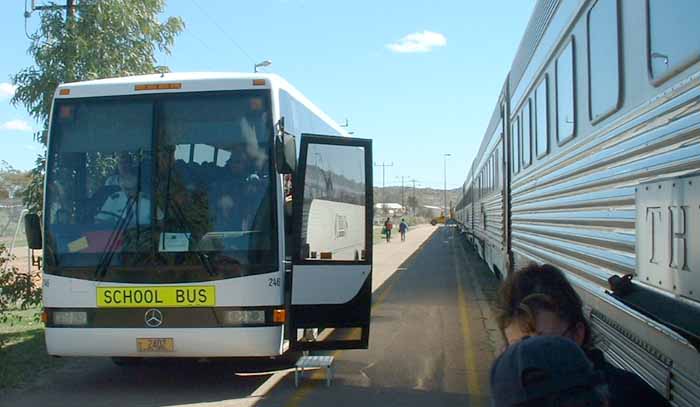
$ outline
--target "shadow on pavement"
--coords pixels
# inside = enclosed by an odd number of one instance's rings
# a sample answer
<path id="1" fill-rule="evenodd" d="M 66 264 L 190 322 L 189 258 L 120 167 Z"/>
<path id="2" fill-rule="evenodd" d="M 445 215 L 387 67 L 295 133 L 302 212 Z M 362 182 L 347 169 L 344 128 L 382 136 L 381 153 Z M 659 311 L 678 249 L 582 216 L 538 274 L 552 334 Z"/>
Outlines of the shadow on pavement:
<path id="1" fill-rule="evenodd" d="M 92 406 L 135 405 L 144 407 L 214 402 L 247 397 L 276 371 L 290 368 L 290 364 L 285 361 L 262 359 L 223 359 L 204 362 L 193 360 L 149 360 L 139 365 L 122 367 L 114 365 L 109 359 L 103 358 L 98 359 L 82 358 L 73 361 L 40 382 L 35 383 L 28 388 L 6 394 L 0 402 L 0 406 L 70 406 L 87 405 Z"/>
<path id="2" fill-rule="evenodd" d="M 373 406 L 389 407 L 394 406 L 410 407 L 415 406 L 455 406 L 472 407 L 489 405 L 489 397 L 474 398 L 466 394 L 450 393 L 442 391 L 411 389 L 396 387 L 369 387 L 353 385 L 346 383 L 340 378 L 333 381 L 331 387 L 325 387 L 325 379 L 314 379 L 306 378 L 297 392 L 293 385 L 293 380 L 287 380 L 278 386 L 274 394 L 258 402 L 256 406 L 260 407 L 297 406 L 331 406 L 335 407 L 346 406 L 362 407 Z"/>

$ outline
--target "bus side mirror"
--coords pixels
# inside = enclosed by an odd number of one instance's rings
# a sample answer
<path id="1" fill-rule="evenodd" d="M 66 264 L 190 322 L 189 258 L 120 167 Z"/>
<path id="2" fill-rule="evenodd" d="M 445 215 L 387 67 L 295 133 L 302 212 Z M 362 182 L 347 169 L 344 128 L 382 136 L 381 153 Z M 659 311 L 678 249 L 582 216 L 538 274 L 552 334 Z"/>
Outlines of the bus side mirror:
<path id="1" fill-rule="evenodd" d="M 296 142 L 294 136 L 286 132 L 284 128 L 284 116 L 277 122 L 277 134 L 275 137 L 275 162 L 278 173 L 283 174 L 291 174 L 295 172 L 297 167 L 296 146 Z"/>
<path id="2" fill-rule="evenodd" d="M 24 216 L 25 231 L 28 245 L 30 249 L 42 249 L 42 234 L 40 224 L 40 219 L 38 215 L 34 213 L 29 213 Z"/>

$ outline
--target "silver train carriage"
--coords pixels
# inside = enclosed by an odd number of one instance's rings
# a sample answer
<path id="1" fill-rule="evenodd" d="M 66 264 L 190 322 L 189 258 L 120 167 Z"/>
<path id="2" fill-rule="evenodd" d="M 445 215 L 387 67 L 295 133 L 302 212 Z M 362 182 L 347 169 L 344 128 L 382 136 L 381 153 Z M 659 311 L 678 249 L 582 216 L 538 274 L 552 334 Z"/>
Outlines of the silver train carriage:
<path id="1" fill-rule="evenodd" d="M 700 406 L 700 177 L 700 24 L 700 1 L 689 0 L 538 0 L 476 157 L 470 169 L 456 213 L 456 220 L 487 264 L 499 277 L 529 262 L 550 263 L 562 268 L 583 298 L 601 346 L 613 363 L 637 373 L 678 406 Z"/>

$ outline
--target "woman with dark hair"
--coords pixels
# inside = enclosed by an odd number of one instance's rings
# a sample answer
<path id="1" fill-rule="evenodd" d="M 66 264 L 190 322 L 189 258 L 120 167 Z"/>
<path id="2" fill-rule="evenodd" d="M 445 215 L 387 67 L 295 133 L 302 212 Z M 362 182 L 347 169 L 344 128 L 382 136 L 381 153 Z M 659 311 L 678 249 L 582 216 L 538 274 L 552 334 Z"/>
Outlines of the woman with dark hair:
<path id="1" fill-rule="evenodd" d="M 670 403 L 637 375 L 618 368 L 606 361 L 602 352 L 595 348 L 590 324 L 584 316 L 582 300 L 562 272 L 556 267 L 547 264 L 541 265 L 531 264 L 507 276 L 499 291 L 497 302 L 499 312 L 497 318 L 499 326 L 505 334 L 508 344 L 513 344 L 528 336 L 562 336 L 571 339 L 583 349 L 596 370 L 604 372 L 608 387 L 610 406 L 670 406 Z"/>

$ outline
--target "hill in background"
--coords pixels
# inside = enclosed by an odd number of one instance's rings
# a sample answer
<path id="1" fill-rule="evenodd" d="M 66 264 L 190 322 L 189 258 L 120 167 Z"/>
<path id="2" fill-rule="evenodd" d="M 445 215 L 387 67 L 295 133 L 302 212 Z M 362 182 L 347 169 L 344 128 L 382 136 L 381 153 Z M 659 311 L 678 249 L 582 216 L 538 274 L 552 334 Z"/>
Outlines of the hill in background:
<path id="1" fill-rule="evenodd" d="M 441 189 L 425 188 L 415 188 L 415 196 L 417 203 L 417 207 L 432 206 L 443 208 L 444 204 L 444 191 Z M 386 188 L 374 187 L 374 203 L 395 203 L 402 204 L 402 186 L 391 186 Z M 452 207 L 456 206 L 460 196 L 461 188 L 447 189 L 447 197 L 448 205 Z M 409 197 L 413 196 L 414 192 L 413 187 L 403 187 L 403 206 L 411 207 Z"/>

